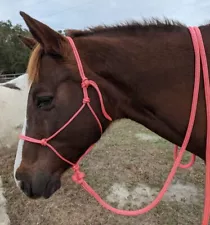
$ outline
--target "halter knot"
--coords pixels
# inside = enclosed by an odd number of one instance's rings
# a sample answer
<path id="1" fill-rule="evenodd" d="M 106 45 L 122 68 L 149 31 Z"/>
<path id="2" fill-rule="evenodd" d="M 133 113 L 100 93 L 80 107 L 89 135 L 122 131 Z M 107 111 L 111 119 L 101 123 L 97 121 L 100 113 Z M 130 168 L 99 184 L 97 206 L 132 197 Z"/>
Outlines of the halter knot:
<path id="1" fill-rule="evenodd" d="M 40 143 L 42 146 L 46 146 L 47 144 L 47 138 L 46 140 L 45 138 L 41 140 Z"/>
<path id="2" fill-rule="evenodd" d="M 90 98 L 88 97 L 84 97 L 83 100 L 83 104 L 89 103 L 90 102 Z"/>
<path id="3" fill-rule="evenodd" d="M 85 173 L 80 171 L 80 169 L 78 165 L 77 164 L 73 166 L 74 174 L 72 175 L 72 179 L 75 183 L 80 184 L 82 184 L 84 180 L 83 178 L 85 177 Z"/>
<path id="4" fill-rule="evenodd" d="M 90 86 L 90 81 L 86 78 L 82 81 L 81 86 L 83 88 L 88 88 L 89 84 Z"/>

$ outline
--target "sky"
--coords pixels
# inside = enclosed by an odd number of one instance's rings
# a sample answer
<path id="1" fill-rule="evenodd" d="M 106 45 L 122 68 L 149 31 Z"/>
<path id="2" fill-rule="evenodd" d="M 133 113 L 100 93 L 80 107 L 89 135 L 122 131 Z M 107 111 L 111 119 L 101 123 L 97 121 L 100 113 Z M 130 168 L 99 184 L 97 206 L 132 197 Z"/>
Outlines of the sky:
<path id="1" fill-rule="evenodd" d="M 154 17 L 162 19 L 165 17 L 177 20 L 189 26 L 196 26 L 210 22 L 210 0 L 131 0 L 57 0 L 0 0 L 0 21 L 11 20 L 13 25 L 20 24 L 25 28 L 27 28 L 22 18 L 19 14 L 19 11 L 23 11 L 31 16 L 44 23 L 56 30 L 71 29 L 83 29 L 92 26 L 105 24 L 110 25 L 131 20 L 136 20 L 140 21 L 145 18 L 148 19 Z"/>

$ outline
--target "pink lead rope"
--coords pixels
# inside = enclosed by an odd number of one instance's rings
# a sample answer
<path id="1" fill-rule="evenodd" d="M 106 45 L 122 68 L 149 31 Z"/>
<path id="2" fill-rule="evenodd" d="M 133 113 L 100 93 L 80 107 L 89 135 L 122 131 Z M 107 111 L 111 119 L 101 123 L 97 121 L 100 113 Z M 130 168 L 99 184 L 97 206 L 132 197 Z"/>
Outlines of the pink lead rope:
<path id="1" fill-rule="evenodd" d="M 79 164 L 83 157 L 89 153 L 92 149 L 93 145 L 88 148 L 87 150 L 75 164 L 66 159 L 58 153 L 56 149 L 51 145 L 48 142 L 69 125 L 83 109 L 87 105 L 99 125 L 100 130 L 102 133 L 102 126 L 96 114 L 92 108 L 90 104 L 90 100 L 87 89 L 90 85 L 94 87 L 98 94 L 101 105 L 102 112 L 106 119 L 112 121 L 111 117 L 107 113 L 105 109 L 102 96 L 100 91 L 97 85 L 94 81 L 88 80 L 84 73 L 83 67 L 77 50 L 72 38 L 66 37 L 69 41 L 72 48 L 75 56 L 82 81 L 82 87 L 84 96 L 82 105 L 76 113 L 71 117 L 67 123 L 51 136 L 48 138 L 39 140 L 24 135 L 20 135 L 20 138 L 27 141 L 49 147 L 56 155 L 64 161 L 72 166 L 74 173 L 72 177 L 73 181 L 79 184 L 91 195 L 104 207 L 114 213 L 123 215 L 128 216 L 136 216 L 147 212 L 154 208 L 160 201 L 164 195 L 168 188 L 175 174 L 178 167 L 187 168 L 190 166 L 192 166 L 195 160 L 194 154 L 190 163 L 186 165 L 182 165 L 181 162 L 184 153 L 189 141 L 193 127 L 195 119 L 199 91 L 200 77 L 200 58 L 202 63 L 205 92 L 206 103 L 207 119 L 207 128 L 206 151 L 206 179 L 205 198 L 205 202 L 203 218 L 202 225 L 208 225 L 210 213 L 210 145 L 210 104 L 208 104 L 210 101 L 209 78 L 207 62 L 202 37 L 200 31 L 197 27 L 188 27 L 192 38 L 195 55 L 195 79 L 191 112 L 188 126 L 186 134 L 178 155 L 178 147 L 175 147 L 174 153 L 174 157 L 175 161 L 170 173 L 167 178 L 165 183 L 163 187 L 154 201 L 144 208 L 138 210 L 130 211 L 117 209 L 109 205 L 104 201 L 101 198 L 87 183 L 84 179 L 85 174 L 80 171 Z"/>

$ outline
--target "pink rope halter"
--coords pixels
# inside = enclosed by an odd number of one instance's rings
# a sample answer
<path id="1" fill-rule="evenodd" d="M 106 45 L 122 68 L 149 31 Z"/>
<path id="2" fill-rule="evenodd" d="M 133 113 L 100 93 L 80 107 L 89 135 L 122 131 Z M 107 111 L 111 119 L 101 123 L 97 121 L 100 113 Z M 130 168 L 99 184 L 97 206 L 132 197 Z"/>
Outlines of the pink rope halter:
<path id="1" fill-rule="evenodd" d="M 51 145 L 48 142 L 56 136 L 70 124 L 84 108 L 87 105 L 97 122 L 98 123 L 101 134 L 103 132 L 101 123 L 96 114 L 92 108 L 90 104 L 90 99 L 87 90 L 89 86 L 93 86 L 97 92 L 98 94 L 101 105 L 101 109 L 104 116 L 104 117 L 110 121 L 112 121 L 112 119 L 108 114 L 105 109 L 102 96 L 100 91 L 97 85 L 94 81 L 90 80 L 85 76 L 82 64 L 77 50 L 72 38 L 68 37 L 67 37 L 73 50 L 77 63 L 80 75 L 82 80 L 81 85 L 81 87 L 83 91 L 83 103 L 81 107 L 78 110 L 61 128 L 52 135 L 50 137 L 41 139 L 41 140 L 22 135 L 20 135 L 20 138 L 26 141 L 43 145 L 48 147 L 60 158 L 67 163 L 70 164 L 75 172 L 73 176 L 72 177 L 73 181 L 80 183 L 82 178 L 84 177 L 84 173 L 80 172 L 79 167 L 79 163 L 85 155 L 89 153 L 93 147 L 93 145 L 88 148 L 88 149 L 80 158 L 75 164 L 66 159 Z"/>
<path id="2" fill-rule="evenodd" d="M 206 100 L 207 122 L 207 131 L 206 154 L 206 179 L 205 202 L 203 218 L 202 225 L 208 225 L 210 213 L 210 145 L 210 104 L 208 104 L 210 101 L 210 92 L 208 70 L 207 62 L 202 37 L 200 31 L 197 27 L 188 27 L 192 38 L 195 55 L 195 79 L 191 112 L 188 126 L 186 134 L 182 145 L 178 155 L 178 146 L 175 147 L 174 156 L 175 161 L 170 173 L 163 187 L 154 201 L 144 208 L 142 209 L 132 211 L 122 210 L 114 208 L 101 199 L 101 198 L 87 183 L 84 179 L 85 174 L 80 171 L 79 164 L 83 157 L 89 153 L 93 147 L 93 145 L 88 148 L 87 150 L 75 164 L 69 161 L 59 154 L 55 148 L 51 145 L 48 142 L 52 139 L 73 121 L 82 110 L 87 105 L 91 112 L 95 118 L 99 126 L 101 133 L 102 131 L 102 127 L 100 122 L 96 114 L 92 108 L 90 104 L 90 100 L 87 89 L 90 85 L 94 87 L 98 94 L 101 105 L 102 112 L 106 119 L 110 121 L 112 120 L 106 111 L 104 105 L 101 93 L 97 85 L 94 81 L 90 80 L 85 76 L 81 61 L 77 50 L 72 38 L 66 37 L 69 41 L 72 48 L 75 56 L 82 81 L 82 88 L 84 96 L 82 105 L 76 113 L 56 132 L 52 136 L 40 140 L 29 137 L 28 136 L 20 135 L 20 139 L 34 143 L 40 144 L 49 148 L 59 157 L 64 161 L 72 166 L 74 173 L 72 177 L 73 181 L 79 184 L 90 194 L 104 207 L 114 213 L 129 216 L 136 216 L 147 212 L 154 208 L 160 201 L 167 190 L 175 174 L 178 167 L 187 168 L 193 164 L 195 160 L 194 154 L 190 163 L 186 165 L 182 165 L 181 162 L 184 153 L 189 141 L 193 127 L 196 113 L 199 89 L 200 79 L 200 58 L 202 63 L 205 93 Z"/>

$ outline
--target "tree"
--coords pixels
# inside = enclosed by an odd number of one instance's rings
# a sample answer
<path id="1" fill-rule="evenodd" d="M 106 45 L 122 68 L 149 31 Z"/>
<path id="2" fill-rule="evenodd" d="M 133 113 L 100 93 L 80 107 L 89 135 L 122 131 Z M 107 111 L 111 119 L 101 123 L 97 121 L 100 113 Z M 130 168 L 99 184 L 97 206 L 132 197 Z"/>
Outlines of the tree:
<path id="1" fill-rule="evenodd" d="M 28 30 L 22 28 L 21 25 L 17 25 L 13 26 L 10 20 L 5 21 L 7 22 L 1 21 L 0 22 L 0 73 L 24 73 L 26 70 L 28 60 L 30 52 L 23 44 L 20 40 L 18 36 L 19 34 L 27 36 L 31 36 Z"/>
<path id="2" fill-rule="evenodd" d="M 6 23 L 5 21 L 0 21 L 0 74 L 19 73 L 25 73 L 30 54 L 30 50 L 23 44 L 18 36 L 19 35 L 31 37 L 30 33 L 27 29 L 23 29 L 21 25 L 17 24 L 18 25 L 12 25 L 11 21 L 7 19 Z M 59 33 L 65 35 L 65 32 L 62 30 L 58 30 Z"/>

